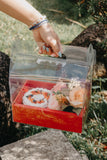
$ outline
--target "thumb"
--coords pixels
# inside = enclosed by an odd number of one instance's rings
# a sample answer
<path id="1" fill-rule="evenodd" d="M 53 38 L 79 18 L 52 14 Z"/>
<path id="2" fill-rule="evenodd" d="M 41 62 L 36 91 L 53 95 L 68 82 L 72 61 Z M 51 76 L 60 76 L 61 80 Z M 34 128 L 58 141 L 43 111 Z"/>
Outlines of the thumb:
<path id="1" fill-rule="evenodd" d="M 53 52 L 58 53 L 60 51 L 60 47 L 58 41 L 55 39 L 51 39 L 49 42 L 49 44 L 51 47 L 53 51 Z"/>

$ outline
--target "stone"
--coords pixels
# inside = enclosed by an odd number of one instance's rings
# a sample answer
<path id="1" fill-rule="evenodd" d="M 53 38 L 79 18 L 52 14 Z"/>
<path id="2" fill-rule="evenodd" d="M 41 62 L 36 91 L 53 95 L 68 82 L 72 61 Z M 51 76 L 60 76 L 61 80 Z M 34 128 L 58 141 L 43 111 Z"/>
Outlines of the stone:
<path id="1" fill-rule="evenodd" d="M 92 44 L 94 48 L 96 51 L 96 58 L 97 62 L 105 63 L 104 64 L 107 72 L 107 40 L 106 42 L 107 36 L 107 25 L 100 23 L 96 24 L 93 24 L 89 26 L 84 30 L 72 41 L 71 45 L 75 46 L 88 47 L 90 43 L 91 44 Z"/>
<path id="2" fill-rule="evenodd" d="M 48 130 L 37 134 L 24 139 L 18 141 L 2 147 L 0 149 L 1 160 L 76 160 L 88 160 L 87 156 L 85 155 L 83 155 L 81 156 L 67 139 L 62 132 L 63 131 L 52 129 L 48 129 Z"/>

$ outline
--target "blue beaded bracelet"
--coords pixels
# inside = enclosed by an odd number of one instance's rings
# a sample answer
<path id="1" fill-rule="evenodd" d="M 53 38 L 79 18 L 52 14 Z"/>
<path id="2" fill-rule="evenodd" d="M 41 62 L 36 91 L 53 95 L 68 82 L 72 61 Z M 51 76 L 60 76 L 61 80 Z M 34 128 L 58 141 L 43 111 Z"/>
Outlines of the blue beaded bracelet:
<path id="1" fill-rule="evenodd" d="M 43 24 L 49 22 L 47 21 L 49 20 L 45 19 L 40 22 L 36 24 L 35 24 L 28 29 L 30 30 L 37 29 L 38 28 Z"/>

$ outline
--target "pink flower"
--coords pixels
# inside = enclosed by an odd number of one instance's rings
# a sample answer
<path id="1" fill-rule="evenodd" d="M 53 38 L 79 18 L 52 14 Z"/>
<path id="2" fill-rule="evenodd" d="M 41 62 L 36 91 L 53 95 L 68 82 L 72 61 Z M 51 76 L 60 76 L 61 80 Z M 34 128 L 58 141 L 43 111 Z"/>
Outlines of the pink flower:
<path id="1" fill-rule="evenodd" d="M 83 89 L 81 86 L 79 86 L 74 88 L 70 91 L 69 95 L 70 103 L 73 107 L 78 108 L 83 108 L 84 102 L 84 96 L 86 95 L 86 91 L 84 87 Z"/>
<path id="2" fill-rule="evenodd" d="M 55 110 L 61 110 L 61 107 L 58 102 L 56 98 L 56 95 L 53 95 L 51 94 L 49 99 L 48 108 Z"/>
<path id="3" fill-rule="evenodd" d="M 61 91 L 62 88 L 66 88 L 66 83 L 62 82 L 57 82 L 59 83 L 55 83 L 57 84 L 53 87 L 52 91 L 57 92 L 57 91 Z"/>

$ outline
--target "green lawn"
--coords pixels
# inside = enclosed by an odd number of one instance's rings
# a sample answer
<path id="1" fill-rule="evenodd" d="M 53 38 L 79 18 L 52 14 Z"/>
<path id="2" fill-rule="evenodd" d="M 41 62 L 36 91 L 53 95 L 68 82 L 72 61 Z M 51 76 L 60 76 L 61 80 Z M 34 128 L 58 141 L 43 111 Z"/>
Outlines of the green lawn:
<path id="1" fill-rule="evenodd" d="M 73 133 L 69 132 L 64 132 L 64 133 L 68 138 L 69 140 L 75 147 L 80 153 L 86 153 L 90 160 L 104 160 L 106 159 L 106 155 L 107 153 L 105 148 L 103 147 L 107 146 L 107 105 L 103 100 L 99 103 L 94 100 L 99 98 L 98 97 L 98 91 L 102 90 L 104 85 L 107 80 L 101 79 L 102 80 L 97 79 L 95 83 L 93 84 L 93 88 L 92 97 L 89 110 L 88 117 L 85 127 L 82 134 Z M 29 0 L 29 2 L 35 6 L 41 13 L 46 15 L 55 30 L 59 36 L 62 43 L 65 43 L 73 40 L 83 29 L 82 27 L 76 24 L 68 22 L 65 18 L 65 17 L 69 17 L 70 18 L 78 21 L 86 26 L 87 26 L 93 23 L 92 19 L 90 17 L 86 18 L 87 17 L 84 18 L 76 19 L 76 14 L 71 15 L 73 14 L 69 11 L 74 10 L 72 3 L 69 1 L 54 0 L 53 1 L 49 0 Z M 10 55 L 11 52 L 11 48 L 12 44 L 16 38 L 20 38 L 22 40 L 32 41 L 33 44 L 34 42 L 32 32 L 28 30 L 27 26 L 16 20 L 8 16 L 3 13 L 0 13 L 0 50 L 4 52 L 9 55 Z M 26 136 L 32 135 L 38 132 L 45 130 L 47 128 L 35 127 L 31 127 L 25 126 L 23 125 L 20 129 L 19 127 L 20 133 L 20 138 Z M 50 10 L 51 9 L 52 9 L 64 12 L 65 13 L 60 13 Z M 98 87 L 95 86 L 100 86 Z"/>
<path id="2" fill-rule="evenodd" d="M 28 1 L 35 6 L 42 14 L 46 15 L 49 21 L 58 35 L 62 43 L 65 43 L 73 40 L 83 29 L 82 27 L 76 24 L 68 22 L 65 18 L 70 16 L 63 11 L 65 10 L 64 6 L 60 4 L 60 1 L 54 0 L 52 1 L 48 0 L 42 1 L 44 0 L 38 0 L 36 1 L 30 0 Z M 10 54 L 11 50 L 11 46 L 13 42 L 17 37 L 24 40 L 34 41 L 33 38 L 32 33 L 25 24 L 23 24 L 20 22 L 12 18 L 1 12 L 0 13 L 0 19 L 1 23 L 0 28 L 0 50 L 5 52 L 6 54 Z M 83 19 L 82 22 L 84 22 L 84 25 L 88 26 L 90 24 L 94 22 L 92 21 L 90 17 L 85 23 Z M 63 14 L 51 11 L 49 11 L 49 9 L 53 9 L 62 11 L 65 13 Z M 73 15 L 70 17 L 73 18 Z M 59 6 L 61 5 L 61 7 Z"/>

